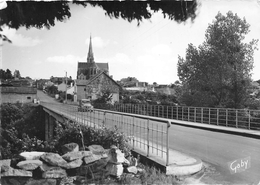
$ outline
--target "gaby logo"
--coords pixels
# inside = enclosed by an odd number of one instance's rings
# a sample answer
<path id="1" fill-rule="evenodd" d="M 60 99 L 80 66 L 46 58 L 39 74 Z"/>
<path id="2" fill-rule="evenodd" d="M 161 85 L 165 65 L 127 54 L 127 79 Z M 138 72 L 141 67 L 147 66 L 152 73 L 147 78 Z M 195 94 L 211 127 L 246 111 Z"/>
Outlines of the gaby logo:
<path id="1" fill-rule="evenodd" d="M 251 164 L 251 162 L 250 157 L 245 157 L 247 158 L 237 159 L 231 162 L 228 162 L 229 169 L 232 175 L 233 174 L 238 173 L 246 170 L 250 168 Z"/>

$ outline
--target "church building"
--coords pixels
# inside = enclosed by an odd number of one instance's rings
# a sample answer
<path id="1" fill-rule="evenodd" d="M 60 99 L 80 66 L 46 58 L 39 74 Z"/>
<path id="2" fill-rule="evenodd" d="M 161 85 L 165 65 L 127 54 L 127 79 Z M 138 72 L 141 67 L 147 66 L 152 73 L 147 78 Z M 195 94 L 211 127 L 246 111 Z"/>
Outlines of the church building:
<path id="1" fill-rule="evenodd" d="M 119 101 L 119 92 L 121 88 L 121 87 L 118 83 L 113 80 L 111 76 L 109 76 L 109 68 L 108 63 L 96 63 L 94 59 L 94 55 L 93 53 L 91 37 L 90 38 L 89 49 L 87 57 L 87 61 L 83 62 L 78 62 L 77 77 L 75 89 L 77 100 L 88 98 L 90 98 L 94 100 L 102 96 L 102 95 L 105 91 L 109 91 L 112 95 L 112 103 Z"/>

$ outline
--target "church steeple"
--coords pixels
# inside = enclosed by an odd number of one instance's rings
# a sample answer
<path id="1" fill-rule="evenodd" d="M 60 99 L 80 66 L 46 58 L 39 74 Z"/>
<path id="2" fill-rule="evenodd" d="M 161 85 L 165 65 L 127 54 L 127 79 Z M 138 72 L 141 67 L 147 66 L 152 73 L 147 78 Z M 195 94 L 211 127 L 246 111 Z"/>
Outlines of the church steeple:
<path id="1" fill-rule="evenodd" d="M 90 41 L 89 46 L 89 50 L 87 58 L 87 62 L 92 63 L 94 63 L 94 57 L 92 49 L 91 34 L 90 37 Z"/>

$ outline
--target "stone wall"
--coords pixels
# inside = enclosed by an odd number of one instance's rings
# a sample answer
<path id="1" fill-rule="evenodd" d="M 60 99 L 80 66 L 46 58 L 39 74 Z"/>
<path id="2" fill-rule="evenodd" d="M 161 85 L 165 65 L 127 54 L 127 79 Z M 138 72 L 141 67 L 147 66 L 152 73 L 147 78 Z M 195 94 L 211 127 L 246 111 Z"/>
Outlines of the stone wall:
<path id="1" fill-rule="evenodd" d="M 17 157 L 12 159 L 0 160 L 1 172 L 1 184 L 4 185 L 16 184 L 31 185 L 46 184 L 50 185 L 77 184 L 88 184 L 91 180 L 104 179 L 109 177 L 120 178 L 123 173 L 137 174 L 143 171 L 137 167 L 137 159 L 130 156 L 126 157 L 117 147 L 113 146 L 109 149 L 105 149 L 99 145 L 92 145 L 87 147 L 87 151 L 80 151 L 78 146 L 75 142 L 62 146 L 63 152 L 62 156 L 56 153 L 39 152 L 35 151 L 29 152 L 22 152 Z"/>

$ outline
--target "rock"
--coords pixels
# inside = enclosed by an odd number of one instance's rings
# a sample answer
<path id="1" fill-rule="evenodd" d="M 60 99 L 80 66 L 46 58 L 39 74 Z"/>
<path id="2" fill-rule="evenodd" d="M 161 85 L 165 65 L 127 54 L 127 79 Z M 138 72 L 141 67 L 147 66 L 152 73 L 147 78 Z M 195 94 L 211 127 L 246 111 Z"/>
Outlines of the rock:
<path id="1" fill-rule="evenodd" d="M 42 178 L 54 178 L 54 179 L 58 178 L 62 178 L 67 177 L 67 174 L 65 170 L 59 167 L 51 167 L 51 168 L 44 172 L 43 171 Z"/>
<path id="2" fill-rule="evenodd" d="M 68 143 L 70 144 L 66 144 L 62 146 L 62 150 L 63 154 L 64 154 L 68 152 L 75 152 L 79 151 L 79 145 L 76 143 Z"/>
<path id="3" fill-rule="evenodd" d="M 107 170 L 109 175 L 114 175 L 112 176 L 120 177 L 123 173 L 123 165 L 121 164 L 116 164 L 108 163 L 106 167 L 106 171 Z"/>
<path id="4" fill-rule="evenodd" d="M 11 167 L 6 165 L 2 165 L 1 168 L 1 173 L 4 172 L 8 171 L 10 167 L 11 169 Z"/>
<path id="5" fill-rule="evenodd" d="M 40 171 L 43 172 L 48 171 L 52 166 L 49 165 L 45 163 L 44 163 L 40 166 L 39 167 Z"/>
<path id="6" fill-rule="evenodd" d="M 3 160 L 0 160 L 0 162 L 1 172 L 5 172 L 9 170 L 11 163 L 11 159 L 7 159 Z"/>
<path id="7" fill-rule="evenodd" d="M 101 157 L 97 155 L 93 154 L 94 155 L 84 157 L 83 160 L 85 163 L 86 164 L 92 163 L 96 161 L 101 159 Z"/>
<path id="8" fill-rule="evenodd" d="M 5 165 L 6 166 L 10 166 L 11 164 L 11 159 L 7 159 L 3 160 L 0 160 L 0 166 Z"/>
<path id="9" fill-rule="evenodd" d="M 74 185 L 74 181 L 76 180 L 76 176 L 72 176 L 74 177 L 68 177 L 62 178 L 59 184 L 60 185 Z"/>
<path id="10" fill-rule="evenodd" d="M 107 161 L 103 159 L 101 159 L 97 161 L 96 162 L 85 165 L 83 165 L 79 168 L 77 170 L 77 174 L 79 175 L 83 175 L 83 176 L 90 173 L 94 173 L 102 171 L 105 171 L 106 169 Z"/>
<path id="11" fill-rule="evenodd" d="M 57 180 L 55 179 L 32 179 L 28 181 L 25 185 L 56 185 L 57 184 Z"/>
<path id="12" fill-rule="evenodd" d="M 62 167 L 66 166 L 67 162 L 58 154 L 54 153 L 46 153 L 42 155 L 41 158 L 44 161 L 49 164 L 53 166 L 58 166 Z"/>
<path id="13" fill-rule="evenodd" d="M 137 166 L 138 165 L 138 161 L 137 158 L 130 156 L 126 159 L 130 162 L 130 165 L 128 166 Z"/>
<path id="14" fill-rule="evenodd" d="M 144 172 L 144 169 L 138 168 L 137 166 L 137 170 L 139 174 L 140 173 Z"/>
<path id="15" fill-rule="evenodd" d="M 120 150 L 119 149 L 114 147 L 115 148 L 111 148 L 108 154 L 108 160 L 110 163 L 117 164 L 122 164 L 125 160 L 124 153 L 120 152 L 122 151 Z"/>
<path id="16" fill-rule="evenodd" d="M 77 159 L 67 163 L 64 167 L 66 169 L 73 169 L 81 166 L 83 162 L 81 158 L 80 158 L 78 159 Z"/>
<path id="17" fill-rule="evenodd" d="M 9 171 L 6 171 L 2 173 L 1 172 L 1 177 L 17 176 L 22 177 L 32 177 L 32 172 L 20 169 L 15 169 L 11 167 L 7 170 Z"/>
<path id="18" fill-rule="evenodd" d="M 101 155 L 105 153 L 105 149 L 100 145 L 91 145 L 89 146 L 88 147 L 88 148 L 91 152 L 92 150 L 92 153 L 97 155 Z"/>
<path id="19" fill-rule="evenodd" d="M 43 164 L 43 162 L 39 160 L 25 160 L 27 161 L 22 161 L 17 164 L 17 167 L 21 168 L 21 169 L 30 171 L 35 170 L 35 169 Z"/>
<path id="20" fill-rule="evenodd" d="M 1 185 L 28 185 L 26 184 L 27 182 L 27 181 L 32 177 L 1 177 Z"/>
<path id="21" fill-rule="evenodd" d="M 130 166 L 130 163 L 126 158 L 123 163 L 123 166 L 127 166 L 126 167 Z"/>
<path id="22" fill-rule="evenodd" d="M 67 161 L 72 161 L 77 159 L 81 159 L 86 156 L 90 156 L 94 154 L 90 151 L 78 151 L 76 152 L 69 152 L 63 155 L 62 158 L 66 160 Z"/>
<path id="23" fill-rule="evenodd" d="M 129 173 L 137 174 L 138 170 L 136 166 L 131 166 L 126 168 L 126 172 Z"/>
<path id="24" fill-rule="evenodd" d="M 19 154 L 21 157 L 25 158 L 25 160 L 33 160 L 40 159 L 40 156 L 46 153 L 44 152 L 30 151 L 32 152 L 23 152 Z"/>

